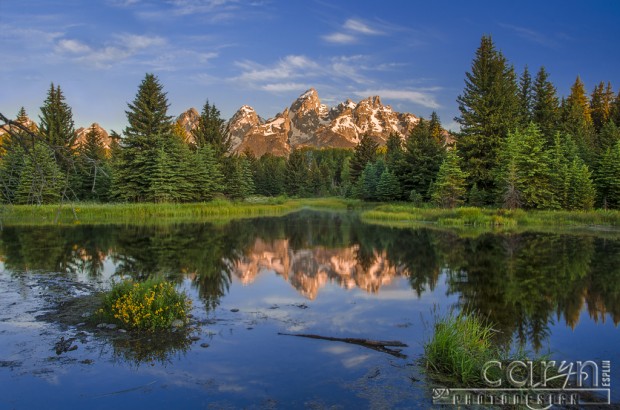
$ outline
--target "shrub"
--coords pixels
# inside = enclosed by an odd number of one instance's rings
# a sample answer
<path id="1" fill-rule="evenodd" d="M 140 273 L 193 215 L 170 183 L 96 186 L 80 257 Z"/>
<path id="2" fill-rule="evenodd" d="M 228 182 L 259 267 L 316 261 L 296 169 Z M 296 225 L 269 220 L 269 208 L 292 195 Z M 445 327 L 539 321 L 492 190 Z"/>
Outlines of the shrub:
<path id="1" fill-rule="evenodd" d="M 172 283 L 159 280 L 149 280 L 141 283 L 129 281 L 125 281 L 115 284 L 111 290 L 104 295 L 102 308 L 97 312 L 101 319 L 112 323 L 116 323 L 129 329 L 153 331 L 166 329 L 170 328 L 175 320 L 181 320 L 183 324 L 187 322 L 187 315 L 191 307 L 191 302 L 183 292 L 177 291 Z"/>

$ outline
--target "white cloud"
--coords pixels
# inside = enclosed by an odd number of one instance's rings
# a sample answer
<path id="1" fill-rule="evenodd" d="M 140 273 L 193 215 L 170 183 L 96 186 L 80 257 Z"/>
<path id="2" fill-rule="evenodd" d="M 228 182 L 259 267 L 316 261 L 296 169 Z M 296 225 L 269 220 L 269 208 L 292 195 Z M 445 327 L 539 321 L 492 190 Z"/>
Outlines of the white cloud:
<path id="1" fill-rule="evenodd" d="M 342 44 L 351 44 L 357 42 L 357 38 L 355 36 L 348 34 L 337 32 L 326 35 L 325 34 L 322 38 L 326 41 L 331 43 Z"/>
<path id="2" fill-rule="evenodd" d="M 83 43 L 77 40 L 69 39 L 61 39 L 57 45 L 58 51 L 63 52 L 65 51 L 70 53 L 81 54 L 90 52 L 90 47 Z"/>
<path id="3" fill-rule="evenodd" d="M 385 99 L 402 100 L 411 102 L 432 109 L 437 109 L 441 107 L 437 102 L 435 96 L 430 92 L 439 90 L 439 88 L 428 88 L 423 90 L 408 90 L 386 89 L 372 89 L 361 91 L 356 91 L 355 94 L 363 98 L 374 95 L 378 95 Z"/>
<path id="4" fill-rule="evenodd" d="M 233 79 L 251 83 L 276 80 L 283 80 L 301 77 L 306 74 L 310 74 L 319 67 L 318 64 L 304 56 L 298 55 L 289 55 L 280 60 L 273 67 L 267 67 L 250 61 L 236 62 L 235 64 L 244 71 L 240 76 Z"/>
<path id="5" fill-rule="evenodd" d="M 344 28 L 352 31 L 357 32 L 368 35 L 380 35 L 384 34 L 384 33 L 371 27 L 367 24 L 359 20 L 355 19 L 349 19 L 344 23 Z"/>
<path id="6" fill-rule="evenodd" d="M 286 83 L 272 83 L 261 86 L 261 89 L 266 91 L 273 92 L 299 91 L 303 91 L 312 87 L 304 83 L 288 82 Z"/>

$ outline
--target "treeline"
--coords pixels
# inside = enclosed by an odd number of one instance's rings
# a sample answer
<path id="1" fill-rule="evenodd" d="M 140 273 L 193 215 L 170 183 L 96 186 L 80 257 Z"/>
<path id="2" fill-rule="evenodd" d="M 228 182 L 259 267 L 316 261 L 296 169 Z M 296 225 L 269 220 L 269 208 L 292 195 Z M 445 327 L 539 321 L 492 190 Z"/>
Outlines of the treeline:
<path id="1" fill-rule="evenodd" d="M 168 101 L 162 85 L 154 75 L 146 74 L 126 112 L 128 125 L 121 135 L 113 131 L 106 147 L 96 128 L 90 128 L 83 140 L 77 143 L 71 109 L 59 87 L 52 84 L 42 108 L 38 128 L 29 122 L 24 109 L 19 111 L 16 122 L 4 119 L 8 132 L 0 143 L 0 185 L 2 202 L 15 204 L 50 203 L 68 200 L 140 202 L 186 202 L 207 201 L 219 196 L 238 199 L 253 195 L 304 197 L 338 195 L 373 201 L 410 201 L 418 205 L 429 203 L 437 206 L 452 207 L 462 204 L 533 209 L 561 209 L 620 208 L 620 129 L 620 93 L 615 94 L 610 83 L 599 82 L 589 96 L 578 76 L 568 97 L 560 99 L 543 66 L 532 79 L 527 66 L 519 76 L 490 38 L 485 36 L 476 52 L 470 72 L 466 73 L 464 92 L 458 97 L 460 132 L 452 135 L 445 133 L 435 112 L 428 120 L 422 119 L 404 140 L 397 134 L 390 135 L 385 146 L 380 147 L 372 137 L 364 135 L 355 150 L 302 148 L 293 150 L 287 159 L 267 154 L 257 159 L 251 152 L 232 153 L 228 131 L 218 109 L 206 100 L 197 125 L 188 137 L 186 130 L 168 115 Z"/>

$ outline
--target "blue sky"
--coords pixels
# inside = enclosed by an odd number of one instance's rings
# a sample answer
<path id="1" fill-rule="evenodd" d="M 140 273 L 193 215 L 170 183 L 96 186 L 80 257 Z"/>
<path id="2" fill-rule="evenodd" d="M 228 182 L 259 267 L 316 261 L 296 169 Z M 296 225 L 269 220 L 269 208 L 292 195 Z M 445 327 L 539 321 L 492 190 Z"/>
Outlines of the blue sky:
<path id="1" fill-rule="evenodd" d="M 21 105 L 36 121 L 50 83 L 60 84 L 73 111 L 76 127 L 98 122 L 105 128 L 120 131 L 126 126 L 125 111 L 146 71 L 158 75 L 168 94 L 171 114 L 177 115 L 191 106 L 200 109 L 207 98 L 228 118 L 244 103 L 253 106 L 262 117 L 269 118 L 286 107 L 307 88 L 315 86 L 323 102 L 331 106 L 350 97 L 354 101 L 377 94 L 395 109 L 427 117 L 435 109 L 446 127 L 454 128 L 453 117 L 459 113 L 455 99 L 463 91 L 464 79 L 482 35 L 491 33 L 496 45 L 520 73 L 526 64 L 534 74 L 544 64 L 560 95 L 566 95 L 578 74 L 590 92 L 598 81 L 610 81 L 617 93 L 620 87 L 620 1 L 449 1 L 205 0 L 72 0 L 0 0 L 0 113 L 13 117 Z"/>

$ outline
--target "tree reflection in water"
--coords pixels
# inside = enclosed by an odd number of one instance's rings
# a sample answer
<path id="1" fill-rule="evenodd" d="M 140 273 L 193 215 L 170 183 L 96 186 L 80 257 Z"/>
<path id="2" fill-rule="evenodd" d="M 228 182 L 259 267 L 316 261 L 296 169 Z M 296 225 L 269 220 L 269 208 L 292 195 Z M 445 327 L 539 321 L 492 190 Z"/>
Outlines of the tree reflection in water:
<path id="1" fill-rule="evenodd" d="M 273 217 L 233 221 L 223 225 L 197 224 L 142 226 L 7 227 L 0 233 L 0 255 L 6 269 L 19 277 L 21 272 L 34 270 L 66 273 L 70 276 L 82 275 L 91 280 L 100 280 L 107 260 L 114 266 L 112 275 L 142 280 L 152 276 L 162 276 L 179 283 L 185 278 L 191 279 L 207 309 L 212 310 L 227 293 L 234 277 L 245 284 L 250 284 L 263 272 L 275 272 L 307 298 L 315 299 L 326 284 L 333 283 L 346 288 L 358 288 L 371 293 L 380 293 L 382 287 L 401 277 L 407 278 L 413 291 L 412 298 L 434 290 L 440 278 L 445 275 L 449 294 L 458 295 L 458 308 L 487 316 L 496 326 L 507 344 L 513 336 L 538 350 L 549 335 L 549 326 L 556 320 L 562 320 L 570 327 L 577 327 L 580 314 L 585 308 L 594 321 L 612 320 L 617 325 L 620 320 L 620 241 L 593 236 L 545 233 L 495 234 L 489 233 L 467 237 L 460 236 L 453 232 L 428 229 L 396 229 L 362 223 L 356 214 L 304 211 L 279 218 Z"/>

